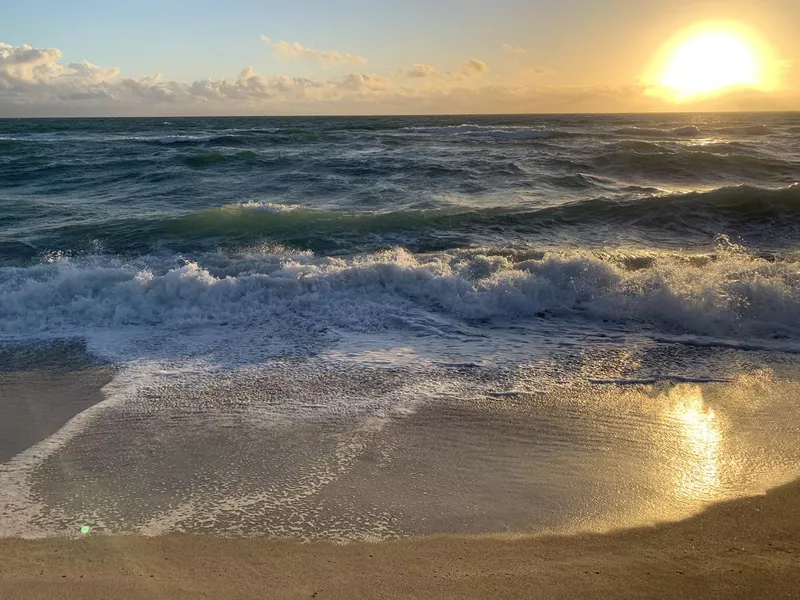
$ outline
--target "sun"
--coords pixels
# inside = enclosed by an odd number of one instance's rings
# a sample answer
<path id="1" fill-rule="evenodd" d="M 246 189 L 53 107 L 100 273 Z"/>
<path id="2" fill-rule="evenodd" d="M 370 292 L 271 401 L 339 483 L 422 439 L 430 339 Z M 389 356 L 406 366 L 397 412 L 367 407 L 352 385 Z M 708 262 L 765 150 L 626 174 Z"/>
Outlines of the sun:
<path id="1" fill-rule="evenodd" d="M 659 95 L 665 96 L 677 102 L 687 101 L 737 88 L 744 88 L 766 91 L 770 86 L 768 53 L 763 43 L 743 26 L 735 24 L 699 24 L 678 35 L 664 47 L 656 61 L 649 79 L 659 90 Z"/>
<path id="2" fill-rule="evenodd" d="M 728 31 L 711 31 L 695 35 L 679 46 L 669 60 L 661 77 L 660 84 L 666 88 L 673 90 L 679 95 L 689 97 L 716 91 L 735 86 L 756 87 L 760 82 L 761 69 L 756 50 L 744 39 L 736 34 Z"/>

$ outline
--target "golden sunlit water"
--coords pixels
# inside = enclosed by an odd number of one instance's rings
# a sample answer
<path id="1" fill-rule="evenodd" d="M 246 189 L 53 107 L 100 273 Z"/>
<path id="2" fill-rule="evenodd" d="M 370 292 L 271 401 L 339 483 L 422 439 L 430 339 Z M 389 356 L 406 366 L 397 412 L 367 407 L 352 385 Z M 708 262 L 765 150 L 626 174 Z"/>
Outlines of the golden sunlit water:
<path id="1" fill-rule="evenodd" d="M 678 471 L 679 476 L 675 486 L 678 494 L 690 500 L 714 500 L 719 494 L 720 482 L 719 467 L 722 435 L 721 427 L 714 410 L 705 404 L 702 387 L 694 385 L 678 385 L 669 392 L 669 399 L 673 404 L 669 411 L 669 416 L 679 423 L 681 453 L 684 463 L 683 469 Z"/>

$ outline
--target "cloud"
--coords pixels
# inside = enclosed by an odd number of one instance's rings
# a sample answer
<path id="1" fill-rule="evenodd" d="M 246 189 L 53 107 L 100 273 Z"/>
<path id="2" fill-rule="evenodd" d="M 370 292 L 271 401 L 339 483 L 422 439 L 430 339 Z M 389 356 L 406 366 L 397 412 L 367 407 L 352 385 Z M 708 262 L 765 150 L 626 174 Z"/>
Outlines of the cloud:
<path id="1" fill-rule="evenodd" d="M 430 65 L 416 63 L 404 73 L 406 77 L 417 78 L 441 77 L 436 68 Z"/>
<path id="2" fill-rule="evenodd" d="M 467 78 L 481 76 L 489 71 L 488 65 L 483 61 L 474 58 L 467 61 L 458 72 L 463 76 Z"/>
<path id="3" fill-rule="evenodd" d="M 42 81 L 60 74 L 67 68 L 60 65 L 61 52 L 53 48 L 37 48 L 26 45 L 16 47 L 0 42 L 0 80 L 11 80 L 31 82 Z"/>
<path id="4" fill-rule="evenodd" d="M 261 35 L 261 41 L 272 45 L 276 57 L 288 60 L 294 60 L 298 59 L 312 61 L 318 61 L 330 66 L 346 64 L 366 64 L 368 61 L 363 57 L 348 53 L 340 52 L 335 50 L 323 51 L 318 51 L 313 48 L 305 46 L 297 41 L 290 43 L 284 40 L 281 40 L 273 44 L 269 36 Z"/>
<path id="5" fill-rule="evenodd" d="M 523 68 L 519 71 L 518 76 L 521 79 L 526 79 L 545 76 L 551 75 L 555 74 L 555 70 L 549 67 L 541 66 L 528 66 Z"/>
<path id="6" fill-rule="evenodd" d="M 458 71 L 452 72 L 441 72 L 433 66 L 426 64 L 416 63 L 409 69 L 397 71 L 397 73 L 403 76 L 414 79 L 443 79 L 455 81 L 478 77 L 488 72 L 489 68 L 485 62 L 477 59 L 469 59 Z"/>
<path id="7" fill-rule="evenodd" d="M 112 81 L 119 75 L 119 68 L 104 68 L 93 64 L 87 61 L 69 64 L 68 68 L 71 72 L 68 76 L 73 76 L 82 80 L 86 83 L 98 83 Z"/>
<path id="8" fill-rule="evenodd" d="M 525 54 L 528 52 L 520 46 L 509 44 L 507 43 L 502 45 L 502 50 L 507 53 L 511 54 L 520 55 Z"/>
<path id="9" fill-rule="evenodd" d="M 346 76 L 342 79 L 340 84 L 343 89 L 354 91 L 367 91 L 372 92 L 388 90 L 392 85 L 390 79 L 374 74 L 368 74 L 354 73 Z"/>

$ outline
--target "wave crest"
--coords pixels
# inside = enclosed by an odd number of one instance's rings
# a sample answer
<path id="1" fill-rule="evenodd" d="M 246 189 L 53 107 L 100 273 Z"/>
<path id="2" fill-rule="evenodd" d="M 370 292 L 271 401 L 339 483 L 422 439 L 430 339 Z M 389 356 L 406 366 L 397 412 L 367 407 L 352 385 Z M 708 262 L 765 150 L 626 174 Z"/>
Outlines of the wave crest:
<path id="1" fill-rule="evenodd" d="M 502 140 L 518 140 L 545 139 L 557 136 L 566 136 L 566 132 L 557 131 L 543 127 L 510 126 L 506 127 L 473 125 L 474 124 L 464 124 L 456 126 L 426 127 L 407 127 L 400 129 L 400 132 L 418 134 L 463 136 Z"/>
<path id="2" fill-rule="evenodd" d="M 692 137 L 700 135 L 700 131 L 698 127 L 694 126 L 684 126 L 670 129 L 650 128 L 630 127 L 617 129 L 614 133 L 620 135 L 649 137 Z"/>

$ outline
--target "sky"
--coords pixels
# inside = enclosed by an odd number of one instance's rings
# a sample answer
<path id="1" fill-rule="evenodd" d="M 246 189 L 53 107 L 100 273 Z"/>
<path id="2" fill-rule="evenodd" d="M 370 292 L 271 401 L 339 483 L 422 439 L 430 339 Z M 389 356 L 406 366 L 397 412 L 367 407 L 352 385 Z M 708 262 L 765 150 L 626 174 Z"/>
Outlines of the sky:
<path id="1" fill-rule="evenodd" d="M 362 0 L 304 0 L 299 2 L 242 0 L 140 0 L 132 3 L 91 0 L 17 2 L 3 0 L 0 25 L 0 117 L 33 116 L 75 116 L 365 114 L 572 113 L 689 110 L 800 110 L 800 3 L 795 0 L 458 0 L 405 0 L 399 3 Z M 695 25 L 713 21 L 745 24 L 758 43 L 761 58 L 770 72 L 770 86 L 729 88 L 679 101 L 659 91 L 653 66 L 672 38 Z"/>

